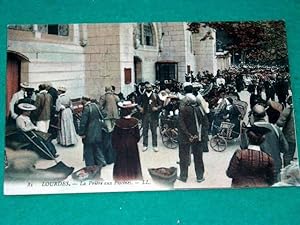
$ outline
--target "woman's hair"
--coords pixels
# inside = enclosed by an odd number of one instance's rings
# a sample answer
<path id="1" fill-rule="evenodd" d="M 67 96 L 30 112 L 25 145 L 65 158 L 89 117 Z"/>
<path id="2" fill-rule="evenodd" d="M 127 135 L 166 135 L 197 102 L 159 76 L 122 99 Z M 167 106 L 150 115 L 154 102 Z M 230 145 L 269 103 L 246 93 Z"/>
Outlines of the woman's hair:
<path id="1" fill-rule="evenodd" d="M 260 145 L 265 139 L 265 135 L 261 134 L 254 133 L 253 131 L 248 131 L 247 134 L 248 139 L 250 144 L 255 145 Z"/>
<path id="2" fill-rule="evenodd" d="M 120 116 L 123 117 L 130 115 L 132 111 L 132 108 L 121 108 L 120 112 Z"/>

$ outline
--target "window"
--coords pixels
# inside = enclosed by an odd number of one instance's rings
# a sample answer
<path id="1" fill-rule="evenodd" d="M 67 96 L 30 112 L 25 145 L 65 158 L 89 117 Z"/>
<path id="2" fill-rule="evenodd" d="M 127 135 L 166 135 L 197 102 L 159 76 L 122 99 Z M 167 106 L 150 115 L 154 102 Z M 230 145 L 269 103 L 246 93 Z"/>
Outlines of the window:
<path id="1" fill-rule="evenodd" d="M 43 25 L 38 25 L 38 31 L 42 33 L 45 33 L 53 35 L 64 36 L 68 36 L 69 34 L 69 25 L 61 24 L 51 24 L 45 25 L 45 24 Z"/>
<path id="2" fill-rule="evenodd" d="M 9 30 L 10 29 L 18 30 L 27 31 L 31 31 L 32 33 L 33 29 L 33 25 L 8 25 Z"/>
<path id="3" fill-rule="evenodd" d="M 140 44 L 148 46 L 155 46 L 155 35 L 153 27 L 154 26 L 150 23 L 145 23 L 143 24 L 139 24 L 139 36 Z"/>
<path id="4" fill-rule="evenodd" d="M 153 37 L 152 28 L 151 24 L 144 24 L 144 44 L 149 46 L 153 46 Z"/>

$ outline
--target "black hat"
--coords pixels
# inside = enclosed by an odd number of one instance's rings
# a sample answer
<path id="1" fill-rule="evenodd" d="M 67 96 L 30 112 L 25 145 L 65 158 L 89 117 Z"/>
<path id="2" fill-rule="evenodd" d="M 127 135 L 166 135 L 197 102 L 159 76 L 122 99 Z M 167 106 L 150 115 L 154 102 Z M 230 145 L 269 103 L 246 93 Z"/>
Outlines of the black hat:
<path id="1" fill-rule="evenodd" d="M 266 134 L 271 131 L 269 129 L 264 127 L 252 126 L 247 128 L 247 132 L 246 133 L 250 144 L 256 145 L 260 145 L 265 139 L 265 134 Z"/>
<path id="2" fill-rule="evenodd" d="M 252 132 L 258 135 L 264 135 L 271 131 L 271 130 L 265 127 L 257 126 L 255 125 L 253 126 L 245 128 L 247 129 L 247 133 L 250 132 Z"/>

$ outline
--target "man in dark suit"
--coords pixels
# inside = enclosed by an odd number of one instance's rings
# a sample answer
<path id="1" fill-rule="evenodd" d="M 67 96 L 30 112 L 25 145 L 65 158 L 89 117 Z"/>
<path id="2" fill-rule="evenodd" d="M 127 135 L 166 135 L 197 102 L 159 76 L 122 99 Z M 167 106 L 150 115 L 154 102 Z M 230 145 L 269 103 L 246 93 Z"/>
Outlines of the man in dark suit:
<path id="1" fill-rule="evenodd" d="M 195 169 L 197 180 L 197 182 L 201 182 L 205 180 L 203 176 L 204 172 L 203 155 L 203 151 L 208 140 L 208 134 L 202 128 L 206 126 L 203 115 L 201 112 L 200 108 L 196 101 L 196 97 L 192 93 L 193 88 L 190 84 L 189 86 L 184 87 L 186 94 L 181 103 L 179 111 L 179 120 L 178 133 L 179 143 L 180 175 L 179 180 L 186 182 L 188 177 L 188 168 L 190 160 L 190 151 L 192 151 L 194 158 Z"/>
<path id="2" fill-rule="evenodd" d="M 146 151 L 148 148 L 148 135 L 149 125 L 152 135 L 152 142 L 153 150 L 158 153 L 157 142 L 157 135 L 158 117 L 161 106 L 159 102 L 159 100 L 157 96 L 153 91 L 152 85 L 148 82 L 146 82 L 145 85 L 146 92 L 141 95 L 141 105 L 140 110 L 142 114 L 142 118 L 143 138 L 143 151 Z"/>
<path id="3" fill-rule="evenodd" d="M 84 147 L 84 158 L 86 166 L 91 166 L 96 165 L 101 166 L 105 166 L 106 164 L 105 158 L 104 158 L 102 146 L 103 146 L 102 134 L 102 130 L 105 126 L 104 121 L 104 117 L 101 112 L 99 106 L 95 102 L 91 102 L 90 99 L 84 97 L 82 100 L 84 107 L 81 120 L 80 122 L 79 133 L 82 139 Z"/>
<path id="4" fill-rule="evenodd" d="M 58 91 L 53 87 L 52 87 L 51 83 L 48 83 L 46 88 L 49 94 L 51 95 L 52 99 L 51 113 L 50 120 L 50 125 L 48 131 L 48 133 L 51 133 L 53 139 L 55 139 L 57 137 L 57 133 L 58 117 L 56 110 L 56 101 L 58 97 Z"/>
<path id="5" fill-rule="evenodd" d="M 35 119 L 37 122 L 37 126 L 41 132 L 47 133 L 49 128 L 50 122 L 51 113 L 52 103 L 52 99 L 51 95 L 47 92 L 45 84 L 40 84 L 39 87 L 39 92 L 37 95 L 37 97 L 35 103 L 36 109 L 35 114 L 36 118 Z"/>

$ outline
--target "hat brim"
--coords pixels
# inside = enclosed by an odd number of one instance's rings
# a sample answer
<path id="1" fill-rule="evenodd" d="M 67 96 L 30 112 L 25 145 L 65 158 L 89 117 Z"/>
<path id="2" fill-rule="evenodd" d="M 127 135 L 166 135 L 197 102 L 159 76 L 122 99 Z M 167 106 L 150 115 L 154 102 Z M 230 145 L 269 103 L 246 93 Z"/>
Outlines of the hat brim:
<path id="1" fill-rule="evenodd" d="M 247 127 L 247 132 L 251 132 L 251 131 L 256 134 L 263 135 L 264 135 L 271 131 L 271 130 L 265 127 L 263 127 L 255 125 L 256 126 Z"/>
<path id="2" fill-rule="evenodd" d="M 276 110 L 280 112 L 282 112 L 283 108 L 283 107 L 280 103 L 273 101 L 271 101 L 270 104 L 271 107 Z"/>
<path id="3" fill-rule="evenodd" d="M 30 88 L 29 84 L 26 84 L 22 83 L 21 82 L 20 87 L 25 88 Z"/>
<path id="4" fill-rule="evenodd" d="M 164 91 L 163 91 L 159 93 L 158 96 L 161 101 L 165 101 L 167 99 L 168 95 L 168 93 Z"/>
<path id="5" fill-rule="evenodd" d="M 118 105 L 120 108 L 127 109 L 133 108 L 136 106 L 138 105 L 135 103 L 134 103 L 127 105 L 125 105 L 121 103 L 118 103 Z"/>
<path id="6" fill-rule="evenodd" d="M 65 88 L 58 88 L 57 90 L 59 91 L 66 92 L 68 90 Z"/>
<path id="7" fill-rule="evenodd" d="M 36 106 L 30 104 L 20 103 L 18 106 L 18 108 L 24 111 L 32 111 L 36 110 Z"/>

